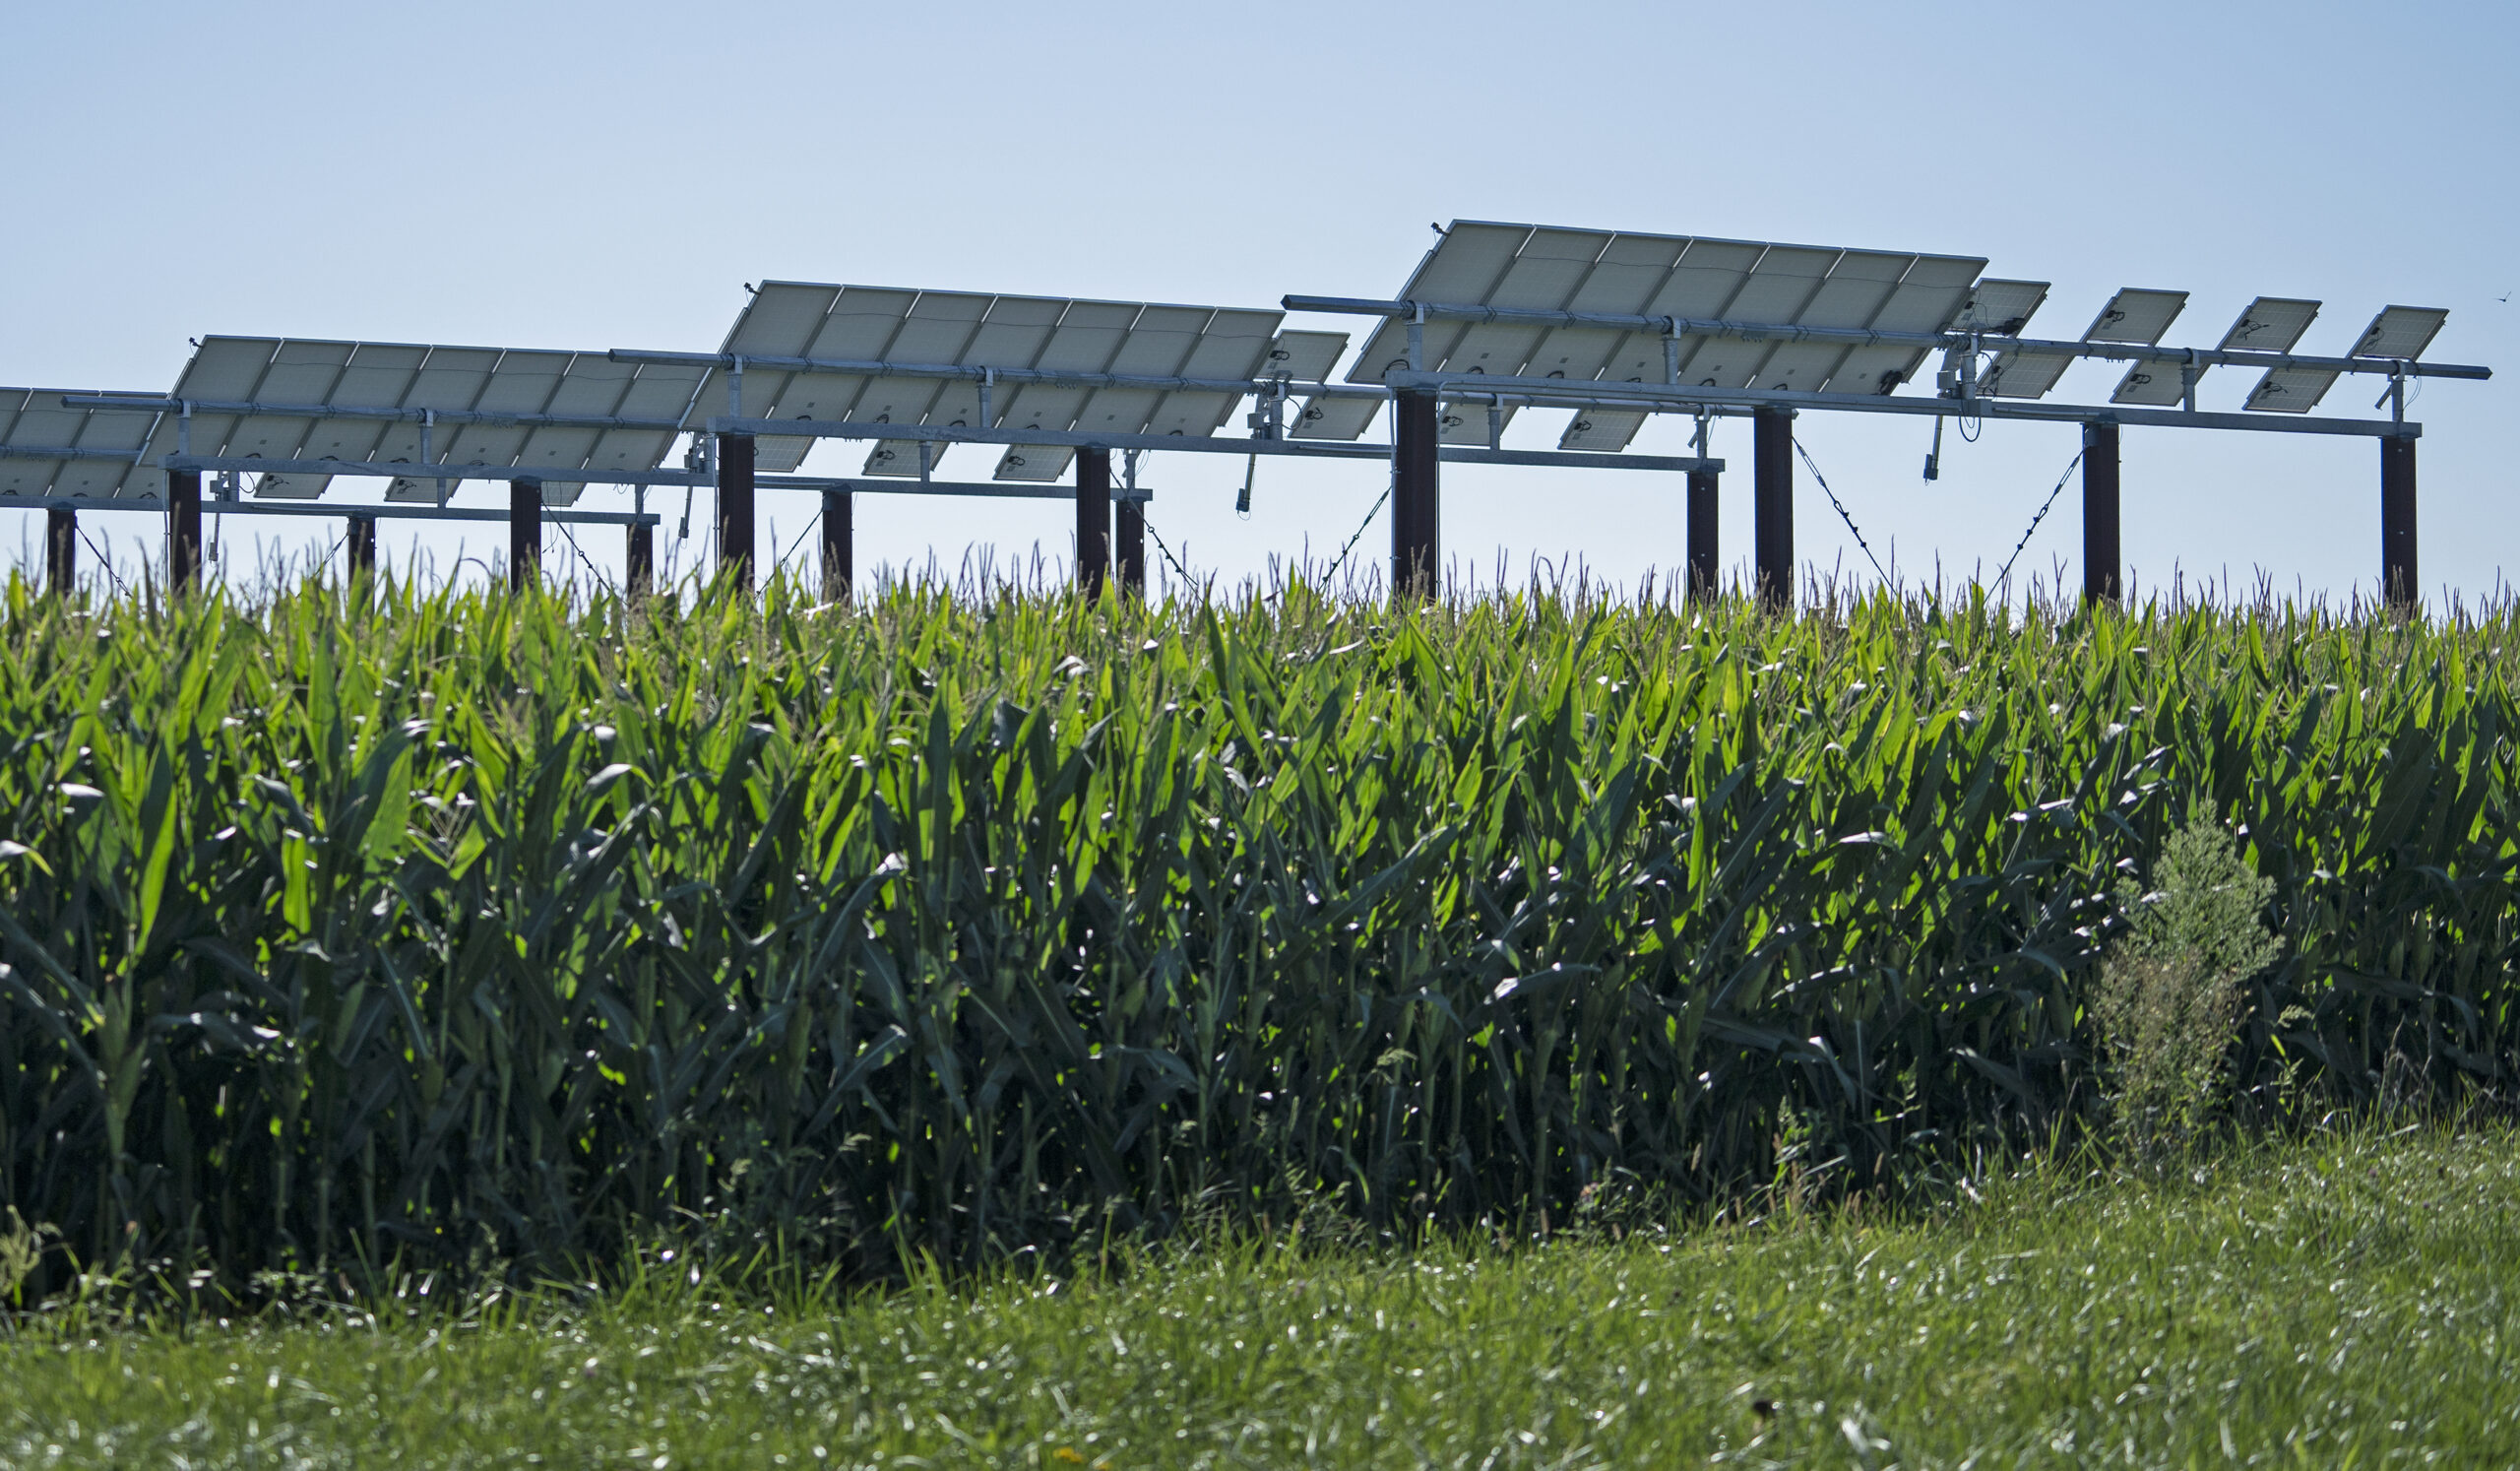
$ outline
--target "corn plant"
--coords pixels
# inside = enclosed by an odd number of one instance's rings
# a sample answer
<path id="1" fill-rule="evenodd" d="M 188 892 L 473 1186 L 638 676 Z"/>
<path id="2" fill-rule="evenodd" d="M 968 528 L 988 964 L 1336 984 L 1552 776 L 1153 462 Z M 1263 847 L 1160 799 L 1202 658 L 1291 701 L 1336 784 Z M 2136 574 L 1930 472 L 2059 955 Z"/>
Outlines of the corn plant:
<path id="1" fill-rule="evenodd" d="M 1786 617 L 1533 589 L 1402 609 L 1294 583 L 1157 606 L 896 582 L 849 609 L 710 589 L 637 605 L 415 588 L 391 581 L 67 607 L 10 582 L 0 624 L 0 1203 L 86 1262 L 189 1261 L 220 1272 L 599 1264 L 648 1232 L 719 1230 L 877 1274 L 913 1253 L 959 1265 L 1217 1217 L 1269 1222 L 1326 1208 L 1370 1230 L 1545 1226 L 1607 1191 L 1673 1205 L 1722 1202 L 1774 1178 L 1783 1137 L 1839 1189 L 1869 1189 L 1973 1147 L 2073 1126 L 2094 1111 L 2089 987 L 2122 916 L 2114 893 L 2180 824 L 2207 817 L 2243 834 L 2284 958 L 2253 981 L 2229 1065 L 2243 1101 L 2283 1073 L 2336 1103 L 2370 1097 L 2392 1067 L 2441 1093 L 2500 1088 L 2517 1060 L 2512 609 L 2430 623 L 2316 607 L 2150 607 L 2122 613 L 1879 595 Z"/>

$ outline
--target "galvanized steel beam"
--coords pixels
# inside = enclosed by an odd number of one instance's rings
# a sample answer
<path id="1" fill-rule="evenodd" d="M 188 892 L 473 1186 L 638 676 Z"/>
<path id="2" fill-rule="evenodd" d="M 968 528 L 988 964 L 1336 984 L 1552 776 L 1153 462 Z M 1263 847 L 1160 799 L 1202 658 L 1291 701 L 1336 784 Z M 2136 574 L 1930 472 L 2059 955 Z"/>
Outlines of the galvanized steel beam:
<path id="1" fill-rule="evenodd" d="M 1959 348 L 2108 359 L 2323 370 L 2353 373 L 2481 380 L 2492 377 L 2489 367 L 2375 357 L 2324 357 L 2246 350 L 2167 348 L 2157 345 L 2014 338 L 1955 331 L 1903 332 L 1625 314 L 1557 311 L 1401 300 L 1289 295 L 1281 299 L 1285 309 L 1334 314 L 1438 318 L 1532 325 L 1584 327 L 1753 341 L 1821 342 L 1926 349 Z"/>

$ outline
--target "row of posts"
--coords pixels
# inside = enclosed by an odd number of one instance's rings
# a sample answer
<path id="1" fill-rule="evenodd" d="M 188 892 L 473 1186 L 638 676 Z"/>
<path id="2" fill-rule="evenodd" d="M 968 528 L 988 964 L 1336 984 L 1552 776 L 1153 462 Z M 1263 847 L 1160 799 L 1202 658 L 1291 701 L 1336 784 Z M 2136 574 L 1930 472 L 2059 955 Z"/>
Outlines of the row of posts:
<path id="1" fill-rule="evenodd" d="M 1392 586 L 1416 598 L 1433 595 L 1440 577 L 1439 410 L 1433 393 L 1406 392 L 1397 395 L 1392 529 Z M 1755 597 L 1775 610 L 1791 609 L 1797 590 L 1795 550 L 1795 410 L 1763 406 L 1752 412 L 1753 578 Z M 2082 463 L 2084 505 L 2084 601 L 2114 604 L 2122 598 L 2120 519 L 2120 425 L 2108 420 L 2085 424 Z M 2417 598 L 2416 439 L 2396 434 L 2381 438 L 2382 584 L 2389 603 L 2410 606 Z M 1686 509 L 1687 584 L 1691 598 L 1712 599 L 1720 592 L 1719 477 L 1713 470 L 1688 473 Z"/>
<path id="2" fill-rule="evenodd" d="M 1433 596 L 1440 570 L 1440 451 L 1437 395 L 1407 391 L 1396 396 L 1396 437 L 1391 498 L 1392 586 L 1406 597 Z M 1796 592 L 1794 544 L 1794 411 L 1763 406 L 1753 412 L 1753 574 L 1756 597 L 1775 609 L 1791 608 Z M 1144 589 L 1144 502 L 1130 497 L 1113 506 L 1109 450 L 1084 447 L 1076 454 L 1076 575 L 1086 596 L 1099 596 L 1114 568 L 1124 591 Z M 2119 424 L 2103 420 L 2085 425 L 2082 457 L 2085 601 L 2113 604 L 2121 598 Z M 2411 604 L 2418 595 L 2416 439 L 2395 435 L 2380 438 L 2383 590 L 2391 603 Z M 749 435 L 721 434 L 717 443 L 719 566 L 750 586 L 755 539 L 755 443 Z M 1687 588 L 1694 599 L 1716 596 L 1720 572 L 1717 474 L 1703 469 L 1686 476 Z M 192 585 L 202 564 L 202 493 L 197 470 L 167 472 L 168 583 L 176 591 Z M 849 601 L 853 563 L 852 494 L 825 489 L 820 523 L 823 593 L 827 601 Z M 539 480 L 510 481 L 510 574 L 512 587 L 523 588 L 540 565 L 543 504 Z M 48 586 L 63 596 L 76 584 L 77 512 L 56 507 L 47 514 L 45 547 Z M 635 597 L 652 590 L 655 563 L 652 526 L 627 527 L 626 588 Z M 352 575 L 373 571 L 377 518 L 350 514 L 345 547 Z"/>

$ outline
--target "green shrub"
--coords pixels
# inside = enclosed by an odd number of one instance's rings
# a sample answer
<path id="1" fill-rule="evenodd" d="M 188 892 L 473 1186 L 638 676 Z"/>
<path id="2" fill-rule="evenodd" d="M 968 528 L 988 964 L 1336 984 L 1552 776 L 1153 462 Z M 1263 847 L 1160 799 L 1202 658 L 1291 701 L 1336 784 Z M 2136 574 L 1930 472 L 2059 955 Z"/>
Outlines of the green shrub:
<path id="1" fill-rule="evenodd" d="M 2274 961 L 2283 947 L 2260 919 L 2276 887 L 2250 869 L 2234 835 L 2202 818 L 2175 831 L 2164 846 L 2154 893 L 2123 885 L 2118 895 L 2130 927 L 2100 970 L 2092 1005 L 2115 1066 L 2113 1101 L 2119 1122 L 2144 1143 L 2186 1132 L 2203 1120 L 2224 1082 L 2244 1007 L 2244 986 Z"/>

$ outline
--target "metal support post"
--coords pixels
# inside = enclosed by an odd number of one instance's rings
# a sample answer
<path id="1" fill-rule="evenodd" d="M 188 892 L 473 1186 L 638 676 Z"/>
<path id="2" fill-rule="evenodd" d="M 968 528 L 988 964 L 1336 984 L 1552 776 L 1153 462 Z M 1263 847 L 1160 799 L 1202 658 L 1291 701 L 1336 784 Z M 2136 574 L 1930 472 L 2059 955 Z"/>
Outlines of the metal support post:
<path id="1" fill-rule="evenodd" d="M 1754 565 L 1757 596 L 1771 610 L 1791 610 L 1796 598 L 1796 572 L 1794 544 L 1794 415 L 1791 410 L 1762 406 L 1753 412 L 1754 461 Z"/>
<path id="2" fill-rule="evenodd" d="M 540 481 L 533 480 L 510 480 L 509 524 L 511 544 L 509 557 L 512 591 L 522 591 L 538 581 L 541 547 L 542 496 Z"/>
<path id="3" fill-rule="evenodd" d="M 1687 596 L 1694 601 L 1711 601 L 1718 595 L 1720 574 L 1719 513 L 1719 476 L 1713 471 L 1696 471 L 1687 476 Z"/>
<path id="4" fill-rule="evenodd" d="M 755 439 L 749 435 L 728 432 L 717 435 L 718 519 L 719 564 L 722 573 L 733 576 L 746 592 L 751 589 L 755 547 Z"/>
<path id="5" fill-rule="evenodd" d="M 1115 503 L 1114 509 L 1115 535 L 1115 558 L 1119 583 L 1124 591 L 1133 595 L 1142 594 L 1145 583 L 1145 526 L 1144 503 L 1133 498 Z"/>
<path id="6" fill-rule="evenodd" d="M 1076 458 L 1076 564 L 1079 591 L 1089 599 L 1100 597 L 1108 570 L 1110 514 L 1110 454 L 1107 448 L 1080 448 Z"/>
<path id="7" fill-rule="evenodd" d="M 2084 604 L 2118 604 L 2123 594 L 2121 567 L 2120 427 L 2115 421 L 2095 421 L 2085 425 L 2082 469 L 2084 533 Z"/>
<path id="8" fill-rule="evenodd" d="M 347 518 L 346 541 L 346 561 L 349 577 L 354 582 L 360 578 L 373 576 L 376 551 L 377 517 L 354 515 Z"/>
<path id="9" fill-rule="evenodd" d="M 167 581 L 170 592 L 184 592 L 198 580 L 202 564 L 202 498 L 201 476 L 199 471 L 171 471 L 167 472 L 166 494 L 168 525 Z"/>
<path id="10" fill-rule="evenodd" d="M 48 590 L 55 597 L 67 599 L 75 592 L 77 526 L 76 511 L 57 507 L 47 510 L 45 546 Z"/>
<path id="11" fill-rule="evenodd" d="M 632 599 L 644 599 L 652 594 L 654 581 L 654 527 L 642 524 L 626 526 L 625 588 L 627 596 Z"/>
<path id="12" fill-rule="evenodd" d="M 853 574 L 853 496 L 850 490 L 827 489 L 822 492 L 821 548 L 823 598 L 826 602 L 845 605 L 851 601 Z"/>
<path id="13" fill-rule="evenodd" d="M 2382 588 L 2385 602 L 2410 608 L 2420 600 L 2418 553 L 2417 440 L 2409 435 L 2381 438 Z"/>
<path id="14" fill-rule="evenodd" d="M 1405 392 L 1395 395 L 1396 434 L 1392 498 L 1392 575 L 1394 596 L 1428 597 L 1436 591 L 1440 551 L 1439 414 L 1437 396 L 1430 392 Z"/>

